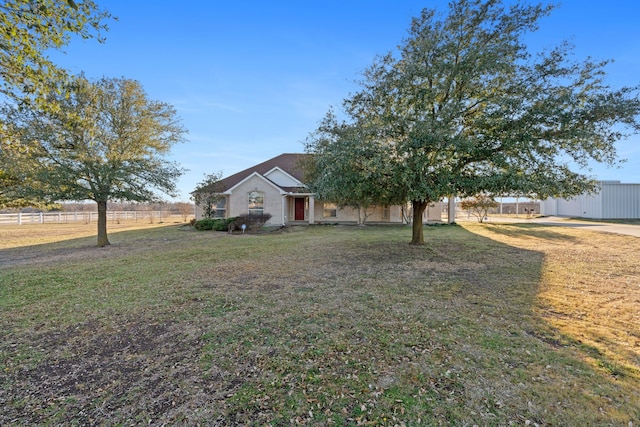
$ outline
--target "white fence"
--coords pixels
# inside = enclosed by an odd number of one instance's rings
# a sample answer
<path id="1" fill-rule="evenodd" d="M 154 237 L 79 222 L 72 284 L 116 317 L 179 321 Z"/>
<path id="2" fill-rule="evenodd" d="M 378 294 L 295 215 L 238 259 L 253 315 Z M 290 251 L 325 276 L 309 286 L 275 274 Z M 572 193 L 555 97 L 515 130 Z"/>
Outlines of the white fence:
<path id="1" fill-rule="evenodd" d="M 58 223 L 63 223 L 82 222 L 89 223 L 98 220 L 98 212 L 42 212 L 40 213 L 18 213 L 0 214 L 0 225 L 11 225 Z M 126 220 L 156 222 L 160 222 L 178 214 L 174 212 L 166 211 L 107 211 L 107 221 L 117 222 Z"/>

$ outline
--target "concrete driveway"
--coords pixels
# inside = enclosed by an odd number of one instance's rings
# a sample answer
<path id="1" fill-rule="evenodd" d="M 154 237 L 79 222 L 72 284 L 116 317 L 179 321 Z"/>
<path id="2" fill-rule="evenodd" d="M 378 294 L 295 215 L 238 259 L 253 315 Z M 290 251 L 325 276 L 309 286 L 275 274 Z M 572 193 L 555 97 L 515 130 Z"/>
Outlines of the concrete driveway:
<path id="1" fill-rule="evenodd" d="M 499 217 L 489 218 L 489 221 L 497 223 L 504 222 L 533 223 L 554 226 L 573 227 L 596 231 L 621 234 L 640 237 L 640 225 L 618 224 L 600 222 L 583 220 L 573 220 L 569 218 L 557 217 L 551 217 L 527 218 L 523 216 L 522 218 L 507 218 Z"/>

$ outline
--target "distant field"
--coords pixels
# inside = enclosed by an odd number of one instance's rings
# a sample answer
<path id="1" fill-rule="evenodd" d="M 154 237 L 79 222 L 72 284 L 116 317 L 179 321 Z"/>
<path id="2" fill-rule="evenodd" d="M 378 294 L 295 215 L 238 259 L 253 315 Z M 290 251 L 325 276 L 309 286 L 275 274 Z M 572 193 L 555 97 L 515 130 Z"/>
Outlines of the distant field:
<path id="1" fill-rule="evenodd" d="M 640 238 L 533 224 L 468 224 L 426 227 L 424 247 L 411 246 L 409 227 L 341 226 L 296 227 L 257 235 L 197 232 L 175 224 L 109 224 L 111 246 L 95 248 L 95 224 L 0 227 L 0 425 L 119 424 L 186 425 L 474 425 L 637 426 L 640 419 Z"/>
<path id="2" fill-rule="evenodd" d="M 88 237 L 87 243 L 95 244 L 97 232 L 97 225 L 95 221 L 87 223 L 80 222 L 44 224 L 0 225 L 0 250 L 19 247 L 26 247 L 40 244 L 53 243 L 57 244 L 48 249 L 52 250 L 57 246 L 64 246 L 77 247 L 85 244 L 73 239 Z M 163 219 L 160 223 L 154 217 L 154 222 L 150 222 L 149 218 L 139 220 L 113 221 L 108 221 L 107 226 L 108 234 L 134 230 L 151 229 L 170 224 L 182 224 L 181 217 L 175 216 Z"/>
<path id="3" fill-rule="evenodd" d="M 78 211 L 74 212 L 66 211 L 50 211 L 52 212 L 12 213 L 0 213 L 0 227 L 15 225 L 39 225 L 44 224 L 48 225 L 59 224 L 86 223 L 96 223 L 98 216 L 97 212 L 91 211 Z M 131 211 L 123 211 L 111 210 L 107 212 L 107 222 L 115 224 L 119 224 L 123 222 L 150 223 L 175 222 L 185 222 L 189 215 L 185 215 L 164 211 L 151 211 L 147 210 Z"/>

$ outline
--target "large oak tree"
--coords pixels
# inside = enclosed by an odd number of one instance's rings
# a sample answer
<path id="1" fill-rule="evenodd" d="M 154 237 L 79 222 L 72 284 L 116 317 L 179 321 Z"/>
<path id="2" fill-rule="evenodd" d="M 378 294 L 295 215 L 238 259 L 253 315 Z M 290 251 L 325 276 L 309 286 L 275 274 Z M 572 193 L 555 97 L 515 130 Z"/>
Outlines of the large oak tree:
<path id="1" fill-rule="evenodd" d="M 98 207 L 98 246 L 109 245 L 106 229 L 107 201 L 153 201 L 162 192 L 172 195 L 175 191 L 175 181 L 183 173 L 182 169 L 165 158 L 174 144 L 182 142 L 185 133 L 172 106 L 166 103 L 150 100 L 139 83 L 134 80 L 105 78 L 92 82 L 81 76 L 75 79 L 71 89 L 66 95 L 53 91 L 49 95 L 50 102 L 55 102 L 58 108 L 39 111 L 14 105 L 4 107 L 5 130 L 14 140 L 2 140 L 1 153 L 11 175 L 18 178 L 12 190 L 15 195 L 52 201 L 75 200 L 94 200 Z"/>
<path id="2" fill-rule="evenodd" d="M 396 52 L 379 57 L 365 73 L 360 90 L 343 101 L 347 118 L 343 126 L 359 129 L 361 146 L 375 145 L 382 157 L 373 164 L 385 166 L 386 186 L 392 188 L 397 202 L 410 202 L 413 209 L 413 244 L 423 244 L 422 214 L 429 203 L 453 195 L 474 195 L 482 192 L 496 194 L 525 194 L 535 197 L 575 195 L 594 188 L 594 179 L 585 172 L 589 160 L 614 164 L 617 158 L 615 143 L 626 135 L 640 129 L 637 119 L 640 109 L 637 88 L 612 89 L 605 81 L 606 61 L 572 60 L 570 44 L 562 43 L 552 49 L 534 54 L 524 44 L 525 34 L 537 30 L 538 21 L 551 12 L 552 6 L 516 3 L 507 7 L 498 0 L 458 0 L 450 3 L 449 13 L 443 16 L 428 8 L 412 20 L 409 35 Z M 331 164 L 332 158 L 352 155 L 355 144 L 340 144 L 348 151 L 328 150 L 320 144 L 310 144 L 309 152 L 318 154 L 316 161 Z M 368 180 L 366 185 L 374 191 L 377 182 Z"/>
<path id="3" fill-rule="evenodd" d="M 105 21 L 112 17 L 107 11 L 101 10 L 93 0 L 6 0 L 0 3 L 0 94 L 23 103 L 36 104 L 41 108 L 46 104 L 46 94 L 52 85 L 66 81 L 67 72 L 52 62 L 46 54 L 53 49 L 60 50 L 70 43 L 72 36 L 103 40 L 102 33 L 107 30 Z"/>
<path id="4" fill-rule="evenodd" d="M 0 101 L 16 103 L 24 108 L 45 109 L 56 108 L 56 103 L 50 103 L 47 94 L 53 90 L 61 93 L 67 90 L 68 72 L 51 61 L 47 54 L 54 50 L 62 50 L 74 36 L 86 39 L 91 38 L 103 41 L 103 33 L 107 30 L 106 21 L 112 17 L 108 11 L 102 10 L 93 0 L 7 0 L 0 3 Z M 0 207 L 46 206 L 43 200 L 27 199 L 12 191 L 16 184 L 22 184 L 16 176 L 11 175 L 7 166 L 2 163 L 2 156 L 0 151 Z M 13 136 L 7 134 L 7 127 L 2 127 L 2 140 L 13 139 Z"/>

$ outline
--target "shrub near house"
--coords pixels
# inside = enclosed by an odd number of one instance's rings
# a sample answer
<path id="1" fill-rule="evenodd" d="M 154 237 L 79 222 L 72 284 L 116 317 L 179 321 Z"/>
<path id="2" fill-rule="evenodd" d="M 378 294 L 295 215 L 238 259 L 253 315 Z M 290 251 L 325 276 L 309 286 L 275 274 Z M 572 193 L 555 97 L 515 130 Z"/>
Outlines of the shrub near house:
<path id="1" fill-rule="evenodd" d="M 204 218 L 193 223 L 193 227 L 197 230 L 202 231 L 212 230 L 217 231 L 227 231 L 227 221 L 235 219 L 236 218 L 224 219 Z"/>
<path id="2" fill-rule="evenodd" d="M 194 223 L 194 229 L 201 231 L 207 230 L 222 231 L 227 231 L 231 232 L 235 231 L 242 230 L 242 225 L 245 225 L 247 230 L 251 232 L 259 231 L 271 218 L 271 214 L 265 213 L 267 214 L 245 214 L 225 219 L 223 218 L 206 218 L 199 220 Z"/>

